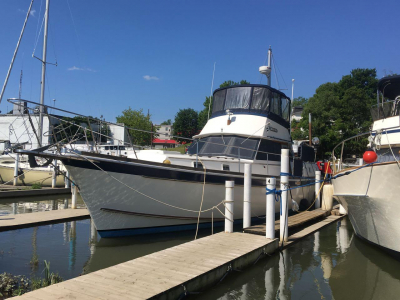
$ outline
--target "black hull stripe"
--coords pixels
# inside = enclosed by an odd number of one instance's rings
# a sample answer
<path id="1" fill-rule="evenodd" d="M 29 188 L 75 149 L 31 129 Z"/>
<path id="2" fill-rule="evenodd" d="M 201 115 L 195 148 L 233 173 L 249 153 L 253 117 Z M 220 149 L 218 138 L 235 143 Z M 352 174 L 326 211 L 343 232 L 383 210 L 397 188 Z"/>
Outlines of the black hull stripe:
<path id="1" fill-rule="evenodd" d="M 199 218 L 197 217 L 189 217 L 179 216 L 161 215 L 142 213 L 129 211 L 119 210 L 107 208 L 101 208 L 100 210 L 107 212 L 113 213 L 117 213 L 130 215 L 147 217 L 154 218 L 170 219 L 189 220 L 196 220 Z M 211 222 L 212 218 L 208 218 L 200 217 L 201 222 L 206 220 Z M 214 218 L 214 221 L 220 221 L 224 220 L 224 218 Z"/>

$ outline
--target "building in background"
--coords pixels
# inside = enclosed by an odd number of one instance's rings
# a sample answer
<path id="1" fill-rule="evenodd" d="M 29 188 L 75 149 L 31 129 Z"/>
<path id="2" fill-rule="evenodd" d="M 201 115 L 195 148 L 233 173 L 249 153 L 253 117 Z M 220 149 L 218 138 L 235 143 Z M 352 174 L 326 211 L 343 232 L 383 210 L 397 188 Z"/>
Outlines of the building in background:
<path id="1" fill-rule="evenodd" d="M 294 120 L 298 122 L 302 119 L 303 106 L 302 108 L 302 106 L 295 106 L 295 108 L 294 106 L 292 110 L 291 123 Z"/>
<path id="2" fill-rule="evenodd" d="M 153 141 L 153 145 L 155 149 L 174 148 L 178 145 L 177 141 L 171 138 L 173 128 L 172 125 L 155 125 L 156 128 L 157 136 Z"/>

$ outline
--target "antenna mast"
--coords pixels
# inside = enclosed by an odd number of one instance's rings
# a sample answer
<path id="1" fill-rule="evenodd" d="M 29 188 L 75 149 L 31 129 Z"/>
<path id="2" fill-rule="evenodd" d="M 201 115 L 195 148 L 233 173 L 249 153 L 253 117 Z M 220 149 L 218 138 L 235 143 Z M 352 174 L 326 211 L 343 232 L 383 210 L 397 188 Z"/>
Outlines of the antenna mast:
<path id="1" fill-rule="evenodd" d="M 41 87 L 40 107 L 39 140 L 39 146 L 42 146 L 43 128 L 43 117 L 44 107 L 45 83 L 46 62 L 47 48 L 47 38 L 48 30 L 49 8 L 49 4 L 50 0 L 46 0 L 45 21 L 44 36 L 43 47 L 42 66 Z"/>
<path id="2" fill-rule="evenodd" d="M 267 66 L 263 66 L 259 67 L 259 72 L 264 75 L 266 75 L 268 82 L 268 86 L 271 86 L 271 64 L 272 50 L 270 45 L 268 52 L 268 64 Z"/>
<path id="3" fill-rule="evenodd" d="M 22 85 L 23 71 L 22 69 L 21 72 L 20 77 L 19 90 L 19 94 L 18 98 L 21 99 Z"/>

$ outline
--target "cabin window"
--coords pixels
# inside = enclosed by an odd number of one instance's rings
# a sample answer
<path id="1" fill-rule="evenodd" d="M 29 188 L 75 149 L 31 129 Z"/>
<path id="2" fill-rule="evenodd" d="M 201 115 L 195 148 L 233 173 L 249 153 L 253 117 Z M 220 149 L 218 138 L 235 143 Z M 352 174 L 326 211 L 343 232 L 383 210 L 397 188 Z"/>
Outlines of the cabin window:
<path id="1" fill-rule="evenodd" d="M 204 138 L 198 142 L 199 155 L 204 156 L 225 156 L 238 158 L 245 159 L 254 159 L 255 154 L 259 143 L 259 139 L 249 139 L 244 137 L 230 136 L 222 136 L 212 136 Z M 197 154 L 197 143 L 195 142 L 188 148 L 188 154 Z"/>
<path id="2" fill-rule="evenodd" d="M 215 93 L 214 92 L 213 99 L 213 113 L 216 112 L 223 110 L 224 106 L 224 102 L 226 93 L 227 89 L 219 91 Z"/>
<path id="3" fill-rule="evenodd" d="M 281 143 L 275 142 L 270 140 L 266 140 L 264 139 L 262 140 L 261 140 L 260 144 L 256 158 L 258 160 L 280 161 L 281 147 Z"/>
<path id="4" fill-rule="evenodd" d="M 289 99 L 282 97 L 281 100 L 282 114 L 282 118 L 286 120 L 287 121 L 289 121 L 290 115 L 290 103 Z"/>
<path id="5" fill-rule="evenodd" d="M 253 88 L 253 93 L 251 107 L 252 110 L 257 110 L 268 111 L 269 109 L 271 95 L 271 91 L 269 89 L 258 87 Z"/>
<path id="6" fill-rule="evenodd" d="M 225 104 L 224 108 L 225 110 L 232 109 L 249 109 L 251 91 L 251 87 L 236 87 L 238 88 L 233 88 L 227 89 Z"/>
<path id="7" fill-rule="evenodd" d="M 230 170 L 230 166 L 226 164 L 223 164 L 222 166 L 222 170 L 227 171 L 229 171 Z"/>
<path id="8" fill-rule="evenodd" d="M 109 146 L 105 146 L 105 150 L 109 150 Z"/>
<path id="9" fill-rule="evenodd" d="M 271 112 L 277 115 L 277 116 L 281 116 L 281 102 L 280 95 L 276 93 L 273 93 L 273 97 L 270 112 Z"/>
<path id="10" fill-rule="evenodd" d="M 120 150 L 125 150 L 125 146 L 120 146 Z"/>

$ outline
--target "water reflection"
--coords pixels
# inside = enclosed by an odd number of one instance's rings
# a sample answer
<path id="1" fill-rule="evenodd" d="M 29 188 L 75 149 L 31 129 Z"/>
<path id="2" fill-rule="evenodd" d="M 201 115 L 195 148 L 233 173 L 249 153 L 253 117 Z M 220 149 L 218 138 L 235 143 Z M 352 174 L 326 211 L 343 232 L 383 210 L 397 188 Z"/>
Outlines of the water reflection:
<path id="1" fill-rule="evenodd" d="M 260 261 L 254 266 L 243 271 L 234 273 L 226 278 L 223 282 L 212 289 L 196 297 L 200 299 L 396 299 L 400 293 L 400 262 L 355 237 L 350 223 L 346 219 L 327 227 L 289 248 L 272 256 Z"/>
<path id="2" fill-rule="evenodd" d="M 34 212 L 54 210 L 65 209 L 70 208 L 71 198 L 71 194 L 67 194 L 63 195 L 58 195 L 38 196 L 32 197 L 4 198 L 0 199 L 0 216 L 11 214 L 15 214 L 30 213 Z M 84 208 L 85 205 L 81 197 L 78 194 L 77 203 L 77 208 Z"/>
<path id="3" fill-rule="evenodd" d="M 234 272 L 227 276 L 221 284 L 195 297 L 199 299 L 367 299 L 395 299 L 400 293 L 400 263 L 384 253 L 355 237 L 350 223 L 345 219 L 340 222 L 327 227 L 289 248 L 283 251 L 261 260 L 255 265 L 240 272 Z M 67 279 L 91 272 L 193 240 L 194 232 L 186 232 L 108 239 L 100 239 L 93 223 L 88 220 L 84 220 L 4 232 L 0 232 L 0 273 L 5 272 L 29 276 L 33 275 L 42 276 L 44 259 L 51 262 L 51 271 L 60 273 L 63 278 Z M 202 230 L 200 236 L 208 235 L 210 230 Z M 33 268 L 31 262 L 38 260 L 37 268 Z"/>

